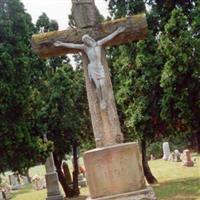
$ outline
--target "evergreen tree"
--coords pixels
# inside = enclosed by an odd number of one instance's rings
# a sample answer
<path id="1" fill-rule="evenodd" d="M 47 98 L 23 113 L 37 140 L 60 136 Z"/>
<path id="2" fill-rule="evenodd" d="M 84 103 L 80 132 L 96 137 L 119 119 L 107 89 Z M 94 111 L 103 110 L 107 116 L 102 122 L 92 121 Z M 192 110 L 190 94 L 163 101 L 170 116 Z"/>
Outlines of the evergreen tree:
<path id="1" fill-rule="evenodd" d="M 83 73 L 80 68 L 73 69 L 69 62 L 69 58 L 65 56 L 47 59 L 46 64 L 46 75 L 42 77 L 40 93 L 43 102 L 44 102 L 42 107 L 37 109 L 40 114 L 39 122 L 45 126 L 48 139 L 54 143 L 54 148 L 53 152 L 55 164 L 59 180 L 67 197 L 71 197 L 79 195 L 78 180 L 78 174 L 79 172 L 77 163 L 77 159 L 74 158 L 74 164 L 73 181 L 73 187 L 69 186 L 66 178 L 62 170 L 62 162 L 66 154 L 71 154 L 73 149 L 73 154 L 76 158 L 78 156 L 74 153 L 79 145 L 79 141 L 82 140 L 90 141 L 90 137 L 87 136 L 88 132 L 91 132 L 91 124 L 89 120 L 89 110 L 87 104 L 87 99 L 84 84 Z M 38 30 L 42 30 L 45 32 L 57 29 L 56 21 L 50 20 L 47 15 L 43 13 L 36 22 Z"/>
<path id="2" fill-rule="evenodd" d="M 150 17 L 152 22 L 151 25 L 153 26 L 150 28 L 154 30 L 156 34 L 161 31 L 162 32 L 164 31 L 164 27 L 167 22 L 171 16 L 171 12 L 176 8 L 181 8 L 186 16 L 188 16 L 188 18 L 191 24 L 192 19 L 190 18 L 191 14 L 192 11 L 196 4 L 197 0 L 183 0 L 185 1 L 179 0 L 147 0 L 146 3 L 148 6 L 151 14 Z"/>
<path id="3" fill-rule="evenodd" d="M 40 15 L 36 23 L 37 32 L 48 32 L 50 27 L 50 21 L 47 15 L 45 14 L 47 13 L 42 13 L 42 15 Z"/>
<path id="4" fill-rule="evenodd" d="M 31 117 L 28 113 L 30 109 L 32 83 L 35 76 L 35 65 L 37 61 L 31 51 L 30 43 L 30 39 L 34 31 L 34 27 L 31 21 L 30 15 L 25 12 L 23 4 L 18 0 L 1 0 L 0 3 L 0 69 L 1 73 L 0 84 L 0 96 L 1 94 L 0 103 L 0 139 L 1 147 L 0 145 L 1 158 L 0 171 L 4 171 L 8 169 L 21 172 L 27 171 L 28 168 L 39 161 L 44 160 L 50 147 L 49 144 L 44 144 L 41 138 L 41 132 L 33 132 Z"/>
<path id="5" fill-rule="evenodd" d="M 199 77 L 200 73 L 199 46 L 197 46 L 199 40 L 194 34 L 190 26 L 188 26 L 189 20 L 184 13 L 182 9 L 175 9 L 172 13 L 171 17 L 168 22 L 165 26 L 165 32 L 162 36 L 160 40 L 160 47 L 163 55 L 165 59 L 164 67 L 161 74 L 161 85 L 163 89 L 164 93 L 161 102 L 162 108 L 161 112 L 161 116 L 168 124 L 168 131 L 178 135 L 183 134 L 187 136 L 192 134 L 192 137 L 196 139 L 197 150 L 199 150 L 199 144 L 200 138 L 199 134 L 200 124 L 199 117 L 200 103 L 199 105 L 200 96 L 198 91 L 200 86 L 200 82 Z M 193 24 L 196 24 L 196 13 L 193 15 L 195 16 L 194 21 L 192 17 Z"/>
<path id="6" fill-rule="evenodd" d="M 126 2 L 123 1 L 125 0 L 110 0 L 109 3 L 109 7 L 110 13 L 112 17 L 117 18 L 124 16 L 131 15 L 139 13 L 144 12 L 146 8 L 143 0 L 126 0 Z M 105 0 L 107 1 L 109 0 Z"/>

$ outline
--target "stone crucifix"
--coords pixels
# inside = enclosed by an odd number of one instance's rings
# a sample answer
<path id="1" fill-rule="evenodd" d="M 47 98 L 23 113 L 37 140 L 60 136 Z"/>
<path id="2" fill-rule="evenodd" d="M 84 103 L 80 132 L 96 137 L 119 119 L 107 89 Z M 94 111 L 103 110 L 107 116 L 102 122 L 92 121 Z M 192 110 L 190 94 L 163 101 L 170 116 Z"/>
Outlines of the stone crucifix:
<path id="1" fill-rule="evenodd" d="M 106 37 L 97 41 L 96 41 L 88 35 L 86 33 L 82 38 L 83 44 L 64 43 L 59 41 L 58 41 L 53 44 L 57 47 L 61 47 L 72 48 L 81 50 L 85 52 L 87 56 L 89 61 L 88 68 L 88 76 L 91 82 L 92 80 L 94 84 L 96 89 L 97 96 L 98 98 L 101 111 L 105 110 L 107 105 L 107 90 L 105 87 L 105 76 L 104 67 L 101 61 L 101 50 L 102 46 L 119 34 L 125 30 L 125 27 L 119 27 L 118 29 Z"/>
<path id="2" fill-rule="evenodd" d="M 94 0 L 72 0 L 73 5 L 72 10 L 72 15 L 78 28 L 72 28 L 62 31 L 56 31 L 32 36 L 32 46 L 34 51 L 40 56 L 44 58 L 80 52 L 82 53 L 82 57 L 84 73 L 86 84 L 86 88 L 92 124 L 96 145 L 98 147 L 108 146 L 123 142 L 123 135 L 120 128 L 120 125 L 114 98 L 108 65 L 104 47 L 123 44 L 133 41 L 137 41 L 145 38 L 147 34 L 147 22 L 144 14 L 123 18 L 102 23 L 99 22 L 99 13 L 95 5 Z"/>

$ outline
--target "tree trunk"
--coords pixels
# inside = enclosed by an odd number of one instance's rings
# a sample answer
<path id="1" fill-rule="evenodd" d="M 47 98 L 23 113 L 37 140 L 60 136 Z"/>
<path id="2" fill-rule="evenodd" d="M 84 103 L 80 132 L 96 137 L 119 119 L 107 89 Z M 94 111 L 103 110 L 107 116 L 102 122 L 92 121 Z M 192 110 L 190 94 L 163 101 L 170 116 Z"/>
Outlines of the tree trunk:
<path id="1" fill-rule="evenodd" d="M 77 148 L 77 144 L 75 141 L 72 146 L 73 150 L 73 169 L 74 167 L 73 174 L 73 192 L 74 196 L 78 196 L 80 193 L 78 182 L 79 168 L 78 161 Z"/>
<path id="2" fill-rule="evenodd" d="M 196 150 L 199 154 L 200 152 L 200 133 L 198 131 L 196 134 Z"/>
<path id="3" fill-rule="evenodd" d="M 148 162 L 146 154 L 146 143 L 145 139 L 143 139 L 141 140 L 142 156 L 142 162 L 143 166 L 144 174 L 148 183 L 150 184 L 154 184 L 158 182 L 156 178 L 154 177 L 148 164 Z"/>
<path id="4" fill-rule="evenodd" d="M 195 151 L 199 153 L 200 153 L 200 133 L 198 132 L 192 134 L 187 138 L 188 140 L 190 145 L 187 147 L 190 148 Z"/>
<path id="5" fill-rule="evenodd" d="M 54 154 L 54 161 L 56 169 L 58 176 L 59 181 L 62 186 L 64 192 L 66 197 L 72 197 L 74 196 L 72 188 L 71 189 L 67 183 L 67 181 L 63 172 L 62 171 L 61 166 L 62 168 L 61 164 L 62 166 L 62 159 L 59 159 L 59 156 L 54 153 L 53 156 Z"/>
<path id="6" fill-rule="evenodd" d="M 31 178 L 29 172 L 29 168 L 27 168 L 25 172 L 25 176 L 27 177 L 28 181 L 28 183 L 31 183 Z"/>

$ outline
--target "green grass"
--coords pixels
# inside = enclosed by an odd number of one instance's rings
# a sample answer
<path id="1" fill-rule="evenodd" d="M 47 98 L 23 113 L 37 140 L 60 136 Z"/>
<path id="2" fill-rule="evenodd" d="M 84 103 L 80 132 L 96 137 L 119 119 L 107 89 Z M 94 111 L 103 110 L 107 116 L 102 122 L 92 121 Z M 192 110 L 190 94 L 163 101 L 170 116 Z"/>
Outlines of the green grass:
<path id="1" fill-rule="evenodd" d="M 158 198 L 164 200 L 200 200 L 200 156 L 196 155 L 197 161 L 196 165 L 193 167 L 187 167 L 181 166 L 181 163 L 178 163 L 160 160 L 150 161 L 150 166 L 153 173 L 157 178 L 159 182 L 158 184 L 154 186 L 154 189 Z"/>
<path id="2" fill-rule="evenodd" d="M 12 200 L 45 200 L 46 198 L 46 190 L 35 191 L 32 186 L 33 185 L 27 185 L 27 186 L 19 190 L 15 191 L 12 195 Z"/>
<path id="3" fill-rule="evenodd" d="M 181 163 L 178 163 L 160 160 L 155 160 L 149 162 L 151 169 L 153 173 L 156 177 L 158 179 L 159 183 L 153 186 L 157 196 L 159 200 L 200 200 L 200 155 L 196 155 L 197 159 L 197 164 L 193 167 L 185 167 L 181 166 Z M 46 190 L 35 191 L 30 184 L 24 188 L 13 193 L 13 197 L 12 200 L 44 200 L 46 197 Z M 38 166 L 30 169 L 30 174 L 33 175 L 35 174 L 42 175 L 45 173 L 44 166 Z M 81 196 L 72 200 L 85 200 L 88 193 L 87 187 L 86 188 L 81 189 Z"/>

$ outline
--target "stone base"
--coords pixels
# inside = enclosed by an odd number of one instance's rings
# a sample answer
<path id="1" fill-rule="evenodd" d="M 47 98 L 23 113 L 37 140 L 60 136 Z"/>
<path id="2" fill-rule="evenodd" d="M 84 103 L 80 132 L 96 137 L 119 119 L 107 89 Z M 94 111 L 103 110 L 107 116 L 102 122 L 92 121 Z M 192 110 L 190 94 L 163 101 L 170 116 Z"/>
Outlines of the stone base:
<path id="1" fill-rule="evenodd" d="M 143 171 L 141 157 L 139 150 L 138 143 L 125 143 L 101 148 L 94 149 L 89 151 L 84 154 L 84 165 L 85 163 L 87 181 L 91 199 L 102 199 L 102 197 L 110 197 L 104 199 L 111 199 L 109 198 L 116 195 L 127 194 L 145 189 L 146 189 L 145 181 Z M 122 199 L 128 196 L 121 195 L 124 197 Z"/>
<path id="2" fill-rule="evenodd" d="M 51 172 L 53 173 L 48 173 L 45 175 L 47 190 L 47 196 L 46 200 L 62 200 L 64 199 L 60 192 L 59 186 L 58 177 L 56 172 Z"/>
<path id="3" fill-rule="evenodd" d="M 120 194 L 108 196 L 97 198 L 92 198 L 88 197 L 87 200 L 157 200 L 157 199 L 154 192 L 152 188 L 148 187 L 145 189 L 136 191 L 127 193 Z"/>
<path id="4" fill-rule="evenodd" d="M 194 166 L 194 162 L 192 161 L 183 161 L 182 164 L 183 166 L 192 167 Z"/>
<path id="5" fill-rule="evenodd" d="M 61 195 L 57 195 L 55 196 L 50 196 L 45 199 L 47 200 L 64 200 L 63 196 Z"/>

